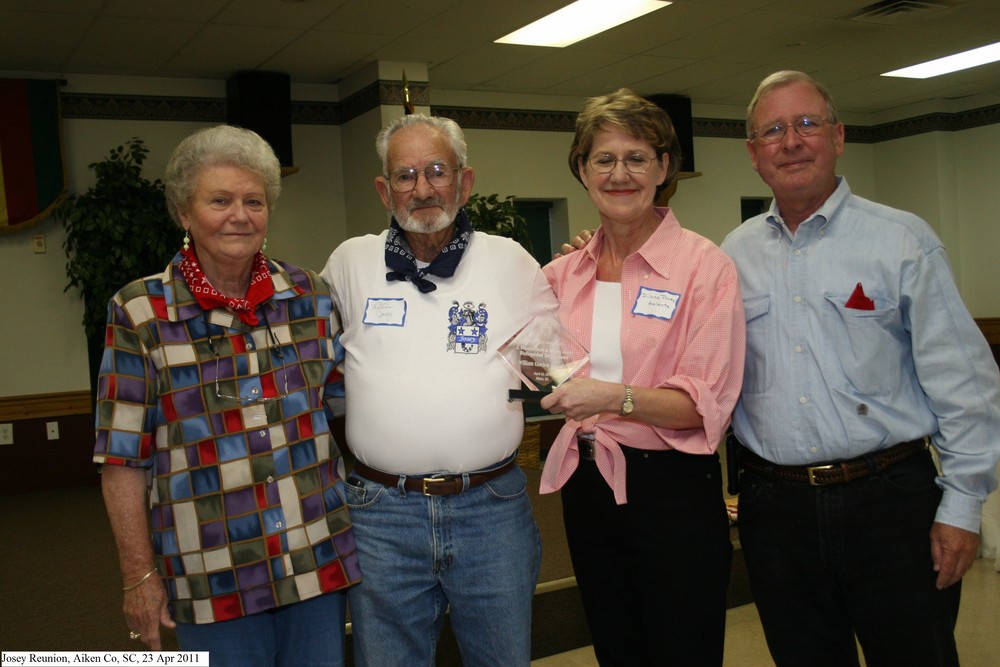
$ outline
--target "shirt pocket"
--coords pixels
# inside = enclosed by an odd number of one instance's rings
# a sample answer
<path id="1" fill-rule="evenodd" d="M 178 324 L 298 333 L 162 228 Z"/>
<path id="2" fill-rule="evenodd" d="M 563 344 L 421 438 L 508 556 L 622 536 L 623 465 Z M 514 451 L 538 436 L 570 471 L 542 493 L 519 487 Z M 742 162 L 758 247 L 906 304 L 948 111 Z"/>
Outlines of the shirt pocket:
<path id="1" fill-rule="evenodd" d="M 884 307 L 885 302 L 876 301 L 877 308 L 873 310 L 860 310 L 844 306 L 847 297 L 841 294 L 824 294 L 830 306 L 823 318 L 825 331 L 830 334 L 828 338 L 836 357 L 835 362 L 841 370 L 848 386 L 844 388 L 865 396 L 884 396 L 891 392 L 899 375 L 898 363 L 900 343 L 893 334 L 897 311 L 895 307 Z"/>
<path id="2" fill-rule="evenodd" d="M 759 394 L 772 389 L 774 378 L 774 370 L 772 364 L 768 363 L 768 348 L 774 344 L 776 334 L 775 319 L 770 312 L 770 296 L 744 300 L 747 343 L 743 391 L 748 394 Z"/>

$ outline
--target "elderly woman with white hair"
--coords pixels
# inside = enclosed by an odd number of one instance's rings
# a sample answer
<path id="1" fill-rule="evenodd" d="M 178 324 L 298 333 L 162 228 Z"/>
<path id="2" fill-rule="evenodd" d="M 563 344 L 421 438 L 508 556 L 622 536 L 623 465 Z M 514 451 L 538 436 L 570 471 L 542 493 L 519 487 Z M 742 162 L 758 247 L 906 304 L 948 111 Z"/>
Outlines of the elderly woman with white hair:
<path id="1" fill-rule="evenodd" d="M 324 398 L 343 390 L 337 368 L 340 347 L 329 325 L 333 304 L 328 286 L 315 273 L 265 256 L 267 224 L 281 188 L 279 164 L 269 144 L 250 130 L 221 125 L 196 132 L 181 142 L 168 162 L 165 180 L 168 210 L 185 232 L 183 246 L 163 272 L 127 284 L 111 300 L 98 388 L 95 461 L 102 464 L 103 493 L 119 553 L 126 619 L 131 637 L 159 650 L 162 627 L 175 628 L 181 650 L 210 651 L 213 666 L 342 665 L 346 589 L 360 580 L 354 537 L 338 470 L 339 452 L 324 414 Z"/>

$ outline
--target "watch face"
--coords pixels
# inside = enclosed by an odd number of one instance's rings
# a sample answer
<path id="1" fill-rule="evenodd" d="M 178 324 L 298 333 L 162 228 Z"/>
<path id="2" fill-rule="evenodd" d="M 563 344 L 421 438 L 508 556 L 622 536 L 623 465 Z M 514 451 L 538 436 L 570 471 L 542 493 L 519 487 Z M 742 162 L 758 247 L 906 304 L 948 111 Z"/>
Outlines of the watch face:
<path id="1" fill-rule="evenodd" d="M 633 391 L 631 386 L 625 385 L 625 398 L 622 404 L 620 412 L 620 416 L 626 416 L 630 415 L 634 408 Z"/>

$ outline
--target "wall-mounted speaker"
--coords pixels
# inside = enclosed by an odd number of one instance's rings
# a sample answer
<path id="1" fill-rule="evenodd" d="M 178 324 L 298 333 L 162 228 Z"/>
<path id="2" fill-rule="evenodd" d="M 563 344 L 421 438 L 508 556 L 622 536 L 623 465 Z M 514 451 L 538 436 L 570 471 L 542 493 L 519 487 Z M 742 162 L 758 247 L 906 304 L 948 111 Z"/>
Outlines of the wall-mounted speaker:
<path id="1" fill-rule="evenodd" d="M 668 114 L 677 133 L 681 148 L 683 158 L 680 172 L 696 172 L 693 143 L 693 124 L 690 97 L 668 94 L 647 95 L 646 99 L 656 104 Z"/>
<path id="2" fill-rule="evenodd" d="M 227 80 L 227 123 L 254 131 L 270 143 L 283 167 L 294 167 L 291 134 L 291 109 L 290 76 L 282 73 L 248 71 L 238 73 Z"/>

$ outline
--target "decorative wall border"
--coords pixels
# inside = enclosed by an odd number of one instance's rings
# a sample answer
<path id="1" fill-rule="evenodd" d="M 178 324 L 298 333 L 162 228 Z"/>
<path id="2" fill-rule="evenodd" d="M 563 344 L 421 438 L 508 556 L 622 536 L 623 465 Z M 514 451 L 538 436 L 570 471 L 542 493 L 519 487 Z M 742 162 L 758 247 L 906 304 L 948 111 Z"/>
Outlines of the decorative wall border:
<path id="1" fill-rule="evenodd" d="M 573 112 L 466 107 L 432 106 L 431 110 L 432 114 L 450 118 L 466 129 L 517 130 L 574 132 L 577 113 Z"/>
<path id="2" fill-rule="evenodd" d="M 111 120 L 143 120 L 166 121 L 218 122 L 225 122 L 227 102 L 223 98 L 153 96 L 102 94 L 84 94 L 63 92 L 61 96 L 62 117 L 69 118 Z"/>
<path id="3" fill-rule="evenodd" d="M 225 122 L 227 102 L 224 98 L 152 96 L 77 93 L 62 93 L 62 117 L 109 120 L 127 120 Z M 339 102 L 291 101 L 292 124 L 317 125 L 341 125 L 381 105 L 403 105 L 407 90 L 412 105 L 430 106 L 430 85 L 425 82 L 409 82 L 405 89 L 402 81 L 378 80 Z M 846 126 L 846 141 L 850 143 L 877 143 L 937 131 L 957 131 L 1000 123 L 1000 104 L 954 113 L 935 113 L 873 126 Z M 432 113 L 453 119 L 465 128 L 501 130 L 557 131 L 574 131 L 575 112 L 455 106 L 431 106 Z M 693 136 L 705 137 L 745 139 L 744 120 L 693 118 Z"/>
<path id="4" fill-rule="evenodd" d="M 692 130 L 693 136 L 719 138 L 746 139 L 745 121 L 740 120 L 712 119 L 692 118 Z"/>

